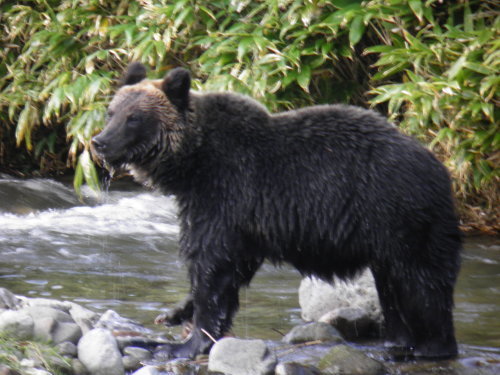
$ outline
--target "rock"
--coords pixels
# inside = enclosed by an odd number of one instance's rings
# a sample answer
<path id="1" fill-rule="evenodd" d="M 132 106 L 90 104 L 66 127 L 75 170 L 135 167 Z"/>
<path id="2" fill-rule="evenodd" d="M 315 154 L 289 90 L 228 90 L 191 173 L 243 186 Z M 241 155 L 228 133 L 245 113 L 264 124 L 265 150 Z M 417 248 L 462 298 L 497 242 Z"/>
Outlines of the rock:
<path id="1" fill-rule="evenodd" d="M 8 290 L 4 288 L 0 288 L 0 310 L 7 309 L 12 309 L 10 310 L 16 309 L 20 306 L 21 302 L 21 300 Z"/>
<path id="2" fill-rule="evenodd" d="M 122 358 L 124 366 L 126 370 L 136 370 L 141 366 L 141 362 L 152 358 L 152 353 L 145 349 L 137 347 L 126 347 L 123 351 L 124 357 Z"/>
<path id="3" fill-rule="evenodd" d="M 139 369 L 141 366 L 141 361 L 138 359 L 129 355 L 126 355 L 122 357 L 122 360 L 125 371 L 133 371 Z"/>
<path id="4" fill-rule="evenodd" d="M 22 311 L 6 310 L 0 313 L 0 332 L 4 332 L 8 333 L 14 337 L 23 340 L 29 340 L 33 338 L 34 332 L 34 322 L 31 316 L 25 312 Z"/>
<path id="5" fill-rule="evenodd" d="M 93 329 L 95 324 L 99 318 L 98 314 L 75 303 L 69 301 L 70 310 L 69 308 L 69 313 L 72 318 L 76 324 L 80 327 L 83 335 L 92 329 Z"/>
<path id="6" fill-rule="evenodd" d="M 378 324 L 383 320 L 377 292 L 371 272 L 367 269 L 360 277 L 348 282 L 335 278 L 332 284 L 330 284 L 315 278 L 306 278 L 302 280 L 299 290 L 299 302 L 302 309 L 302 318 L 307 321 L 318 321 L 330 323 L 332 311 L 342 308 L 355 308 L 363 311 L 365 315 Z"/>
<path id="7" fill-rule="evenodd" d="M 321 317 L 319 321 L 327 323 L 337 328 L 344 337 L 349 340 L 360 338 L 377 338 L 381 336 L 382 330 L 380 322 L 373 319 L 364 309 L 352 307 L 344 307 L 335 309 Z"/>
<path id="8" fill-rule="evenodd" d="M 113 335 L 107 329 L 97 328 L 86 333 L 80 340 L 78 344 L 78 358 L 92 375 L 124 375 L 124 368 L 122 358 L 116 341 Z"/>
<path id="9" fill-rule="evenodd" d="M 276 367 L 275 371 L 275 375 L 320 375 L 320 371 L 318 369 L 311 366 L 303 365 L 298 363 L 292 362 L 288 362 L 284 363 L 279 363 Z"/>
<path id="10" fill-rule="evenodd" d="M 134 372 L 132 375 L 160 375 L 160 371 L 154 366 L 145 366 L 140 369 Z"/>
<path id="11" fill-rule="evenodd" d="M 362 352 L 356 349 L 346 345 L 337 345 L 330 350 L 321 360 L 318 367 L 322 374 L 326 374 L 339 375 L 343 374 L 356 375 L 380 375 L 386 372 L 385 368 L 383 364 L 367 356 Z"/>
<path id="12" fill-rule="evenodd" d="M 322 323 L 314 322 L 310 323 L 293 327 L 289 333 L 282 338 L 284 342 L 293 344 L 314 341 L 325 341 L 342 342 L 343 340 L 341 334 L 335 328 L 328 324 Z"/>
<path id="13" fill-rule="evenodd" d="M 0 375 L 21 375 L 19 372 L 4 365 L 0 364 Z"/>
<path id="14" fill-rule="evenodd" d="M 209 355 L 208 371 L 219 372 L 232 375 L 259 374 L 273 374 L 276 363 L 275 355 L 271 355 L 264 341 L 260 340 L 244 340 L 233 338 L 223 338 L 213 345 Z"/>
<path id="15" fill-rule="evenodd" d="M 55 347 L 58 353 L 63 356 L 67 356 L 76 357 L 77 353 L 77 349 L 76 345 L 72 342 L 68 341 L 64 341 L 56 345 Z"/>
<path id="16" fill-rule="evenodd" d="M 74 322 L 70 315 L 62 309 L 55 308 L 41 305 L 42 306 L 30 306 L 26 307 L 22 310 L 28 313 L 35 320 L 46 318 L 50 318 L 58 322 L 69 322 L 74 323 Z"/>
<path id="17" fill-rule="evenodd" d="M 71 367 L 74 375 L 87 375 L 89 374 L 87 369 L 83 363 L 77 358 L 73 358 L 71 363 Z"/>
<path id="18" fill-rule="evenodd" d="M 25 311 L 34 319 L 34 335 L 37 339 L 45 341 L 50 341 L 56 344 L 66 341 L 70 341 L 74 343 L 78 342 L 82 334 L 80 327 L 74 322 L 70 315 L 60 310 L 43 306 L 38 307 L 33 306 L 20 311 Z"/>
<path id="19" fill-rule="evenodd" d="M 133 357 L 137 358 L 141 360 L 146 360 L 152 358 L 152 353 L 146 349 L 143 348 L 130 346 L 131 347 L 128 347 L 124 348 L 123 352 L 125 355 L 129 355 Z"/>
<path id="20" fill-rule="evenodd" d="M 52 342 L 57 344 L 63 342 L 68 341 L 73 343 L 77 343 L 82 336 L 82 331 L 80 327 L 75 323 L 58 323 L 55 330 L 52 333 Z"/>
<path id="21" fill-rule="evenodd" d="M 144 334 L 153 334 L 153 331 L 145 327 L 130 319 L 125 318 L 120 316 L 119 314 L 112 310 L 107 310 L 100 318 L 95 325 L 96 328 L 105 328 L 111 331 L 126 332 L 134 332 Z"/>

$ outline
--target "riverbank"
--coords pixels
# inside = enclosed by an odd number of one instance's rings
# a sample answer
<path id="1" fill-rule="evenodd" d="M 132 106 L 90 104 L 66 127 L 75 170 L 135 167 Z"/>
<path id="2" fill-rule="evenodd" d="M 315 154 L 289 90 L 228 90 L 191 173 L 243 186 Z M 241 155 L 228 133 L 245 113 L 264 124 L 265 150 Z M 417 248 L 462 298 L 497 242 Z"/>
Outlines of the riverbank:
<path id="1" fill-rule="evenodd" d="M 297 325 L 280 341 L 268 341 L 253 339 L 224 338 L 215 343 L 209 355 L 198 356 L 195 360 L 180 359 L 170 360 L 156 347 L 173 338 L 143 326 L 110 310 L 100 315 L 73 302 L 14 295 L 6 289 L 0 288 L 0 374 L 5 375 L 86 375 L 163 375 L 226 374 L 241 375 L 255 374 L 298 375 L 341 374 L 362 375 L 401 374 L 415 375 L 435 373 L 455 375 L 494 375 L 500 370 L 500 353 L 480 353 L 471 349 L 462 350 L 458 360 L 396 362 L 388 358 L 387 352 L 383 346 L 350 341 L 345 338 L 346 334 L 326 323 L 316 322 Z"/>

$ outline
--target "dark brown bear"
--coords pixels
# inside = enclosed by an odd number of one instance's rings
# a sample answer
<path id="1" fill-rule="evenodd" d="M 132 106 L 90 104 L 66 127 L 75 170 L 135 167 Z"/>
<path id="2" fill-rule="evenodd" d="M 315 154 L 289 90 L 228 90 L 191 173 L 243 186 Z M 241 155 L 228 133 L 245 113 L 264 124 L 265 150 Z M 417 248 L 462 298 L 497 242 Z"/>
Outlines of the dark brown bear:
<path id="1" fill-rule="evenodd" d="M 171 71 L 162 82 L 145 80 L 145 68 L 139 64 L 132 64 L 109 107 L 109 117 L 104 131 L 93 139 L 94 152 L 110 168 L 126 168 L 139 180 L 177 197 L 181 229 L 180 251 L 188 266 L 192 292 L 185 305 L 167 319 L 170 324 L 192 319 L 194 332 L 185 342 L 166 345 L 160 349 L 176 357 L 191 357 L 209 350 L 212 342 L 206 333 L 217 339 L 230 329 L 233 317 L 238 308 L 239 287 L 248 285 L 264 260 L 292 263 L 303 275 L 315 275 L 329 281 L 335 275 L 347 279 L 367 267 L 373 272 L 385 320 L 387 340 L 416 356 L 431 357 L 451 357 L 457 354 L 452 317 L 453 291 L 460 263 L 461 239 L 453 206 L 448 173 L 441 163 L 427 150 L 372 111 L 345 105 L 326 105 L 273 114 L 251 98 L 232 93 L 197 93 L 190 91 L 190 74 L 180 67 Z"/>

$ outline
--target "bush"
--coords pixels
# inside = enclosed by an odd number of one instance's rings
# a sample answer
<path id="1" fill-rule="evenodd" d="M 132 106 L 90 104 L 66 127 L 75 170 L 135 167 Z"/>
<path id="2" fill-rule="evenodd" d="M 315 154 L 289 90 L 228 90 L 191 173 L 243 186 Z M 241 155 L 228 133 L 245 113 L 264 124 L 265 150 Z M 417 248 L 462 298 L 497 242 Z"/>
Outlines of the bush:
<path id="1" fill-rule="evenodd" d="M 493 1 L 464 0 L 448 5 L 439 0 L 378 0 L 366 1 L 344 0 L 216 0 L 206 3 L 193 0 L 145 0 L 140 2 L 85 0 L 35 0 L 22 2 L 0 2 L 0 21 L 5 27 L 0 52 L 0 112 L 2 149 L 12 150 L 13 132 L 18 146 L 23 143 L 33 159 L 54 169 L 62 168 L 63 154 L 67 155 L 66 166 L 76 168 L 75 185 L 77 189 L 85 181 L 97 189 L 97 174 L 89 155 L 89 140 L 103 125 L 105 108 L 114 88 L 114 82 L 131 60 L 141 61 L 151 67 L 153 76 L 159 77 L 174 66 L 184 65 L 194 73 L 194 87 L 212 90 L 233 90 L 249 94 L 263 102 L 273 111 L 320 103 L 345 102 L 366 106 L 371 104 L 397 121 L 402 129 L 417 136 L 437 151 L 451 169 L 463 202 L 487 204 L 491 209 L 499 198 L 494 186 L 498 181 L 498 126 L 495 121 L 498 101 L 498 12 Z"/>

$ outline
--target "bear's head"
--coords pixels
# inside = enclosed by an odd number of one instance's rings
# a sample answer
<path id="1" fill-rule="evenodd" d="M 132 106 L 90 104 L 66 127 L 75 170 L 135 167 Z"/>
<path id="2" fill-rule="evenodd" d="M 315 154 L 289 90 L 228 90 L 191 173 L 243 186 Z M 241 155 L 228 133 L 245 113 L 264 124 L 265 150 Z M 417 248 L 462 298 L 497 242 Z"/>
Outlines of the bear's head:
<path id="1" fill-rule="evenodd" d="M 177 68 L 169 72 L 163 80 L 154 81 L 146 79 L 146 69 L 141 63 L 131 63 L 122 79 L 122 85 L 116 93 L 109 105 L 106 124 L 102 132 L 92 139 L 92 153 L 97 160 L 102 162 L 110 170 L 125 167 L 132 168 L 147 164 L 176 152 L 182 140 L 182 130 L 185 125 L 189 103 L 190 77 L 188 70 Z"/>

